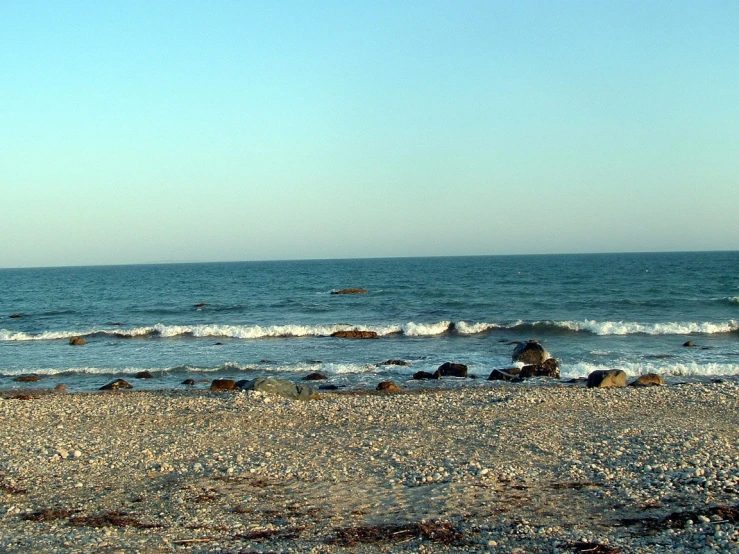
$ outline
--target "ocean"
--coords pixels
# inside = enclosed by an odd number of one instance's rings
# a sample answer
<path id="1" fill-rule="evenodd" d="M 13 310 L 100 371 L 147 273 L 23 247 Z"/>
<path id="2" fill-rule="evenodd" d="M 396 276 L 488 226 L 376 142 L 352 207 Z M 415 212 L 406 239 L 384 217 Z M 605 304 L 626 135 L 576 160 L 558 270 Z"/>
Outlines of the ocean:
<path id="1" fill-rule="evenodd" d="M 207 388 L 209 379 L 275 376 L 297 381 L 313 371 L 325 374 L 330 384 L 349 389 L 370 389 L 380 381 L 393 380 L 403 387 L 502 386 L 486 380 L 492 369 L 511 367 L 512 342 L 537 338 L 560 364 L 562 380 L 587 376 L 592 370 L 618 368 L 632 375 L 659 373 L 669 382 L 739 379 L 739 252 L 699 252 L 326 260 L 12 269 L 0 269 L 0 389 L 51 388 L 61 382 L 74 391 L 92 391 L 117 378 L 125 378 L 137 389 L 182 388 L 183 379 L 196 379 L 196 388 Z M 445 378 L 439 381 L 408 381 L 415 371 L 432 371 L 446 361 L 466 364 L 474 379 Z M 376 331 L 376 339 L 343 339 L 330 336 L 335 331 L 352 329 Z M 364 294 L 339 295 L 331 293 L 351 286 L 366 289 Z M 41 376 L 37 383 L 20 383 L 13 380 L 24 373 Z M 408 361 L 410 366 L 381 365 L 390 358 Z M 86 345 L 70 346 L 71 336 L 83 336 Z M 133 379 L 135 374 L 148 369 L 152 379 Z M 682 346 L 692 340 L 696 347 Z"/>

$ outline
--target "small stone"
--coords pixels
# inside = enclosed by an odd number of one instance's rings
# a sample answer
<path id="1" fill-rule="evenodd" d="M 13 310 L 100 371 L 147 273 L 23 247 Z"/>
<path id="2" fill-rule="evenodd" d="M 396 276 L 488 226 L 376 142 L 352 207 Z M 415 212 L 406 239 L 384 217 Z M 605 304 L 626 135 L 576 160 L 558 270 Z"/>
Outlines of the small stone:
<path id="1" fill-rule="evenodd" d="M 231 379 L 216 379 L 211 382 L 210 389 L 212 391 L 234 390 L 238 388 L 235 380 Z"/>
<path id="2" fill-rule="evenodd" d="M 134 388 L 129 383 L 122 379 L 118 379 L 101 387 L 100 386 L 100 390 L 112 390 L 125 389 L 129 389 Z"/>
<path id="3" fill-rule="evenodd" d="M 587 386 L 589 388 L 625 387 L 626 383 L 626 374 L 623 370 L 613 369 L 611 370 L 597 370 L 592 372 L 588 375 Z"/>
<path id="4" fill-rule="evenodd" d="M 658 386 L 664 386 L 664 381 L 660 375 L 654 374 L 653 373 L 640 376 L 629 385 L 632 386 L 639 387 Z"/>
<path id="5" fill-rule="evenodd" d="M 81 457 L 82 453 L 80 450 L 74 450 L 72 454 L 72 455 L 74 458 L 78 458 Z"/>

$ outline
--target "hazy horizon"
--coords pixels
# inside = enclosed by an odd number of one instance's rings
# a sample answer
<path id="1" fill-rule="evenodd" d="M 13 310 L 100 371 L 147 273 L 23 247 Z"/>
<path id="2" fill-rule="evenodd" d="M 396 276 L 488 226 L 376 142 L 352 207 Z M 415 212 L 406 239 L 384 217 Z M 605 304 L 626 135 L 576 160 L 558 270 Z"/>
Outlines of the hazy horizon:
<path id="1" fill-rule="evenodd" d="M 735 208 L 739 187 L 739 33 L 739 3 L 723 2 L 560 3 L 525 1 L 515 3 L 461 2 L 266 4 L 235 2 L 156 4 L 132 1 L 91 5 L 85 2 L 4 4 L 0 9 L 0 70 L 2 74 L 0 126 L 0 268 L 281 260 L 577 253 L 739 250 L 739 222 Z"/>

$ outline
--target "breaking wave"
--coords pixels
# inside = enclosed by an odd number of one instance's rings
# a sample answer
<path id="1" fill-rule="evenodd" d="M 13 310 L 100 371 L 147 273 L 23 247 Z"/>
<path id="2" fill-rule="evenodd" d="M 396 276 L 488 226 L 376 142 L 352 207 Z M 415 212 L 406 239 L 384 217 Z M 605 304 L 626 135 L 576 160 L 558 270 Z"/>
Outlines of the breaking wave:
<path id="1" fill-rule="evenodd" d="M 544 334 L 588 333 L 598 335 L 676 335 L 733 333 L 739 331 L 739 322 L 735 320 L 720 322 L 677 322 L 651 323 L 585 320 L 581 321 L 545 321 L 525 322 L 520 320 L 506 323 L 460 321 L 456 323 L 446 320 L 438 322 L 424 323 L 410 322 L 402 324 L 368 325 L 336 324 L 314 325 L 225 325 L 209 324 L 191 325 L 157 325 L 124 329 L 118 327 L 111 329 L 66 330 L 31 333 L 0 329 L 0 341 L 42 341 L 67 340 L 74 336 L 89 338 L 101 337 L 125 339 L 168 338 L 184 337 L 242 339 L 246 340 L 274 338 L 328 337 L 339 331 L 371 331 L 382 337 L 400 335 L 408 337 L 433 337 L 451 333 L 462 336 L 474 335 L 496 330 L 529 331 Z"/>
<path id="2" fill-rule="evenodd" d="M 561 369 L 561 378 L 578 378 L 587 377 L 592 371 L 613 369 L 615 367 L 622 370 L 630 377 L 651 373 L 659 374 L 665 377 L 700 377 L 733 376 L 739 375 L 739 364 L 721 363 L 710 362 L 702 363 L 692 361 L 675 363 L 671 361 L 668 365 L 648 362 L 619 362 L 615 365 L 605 365 L 582 362 L 570 364 L 562 364 Z"/>

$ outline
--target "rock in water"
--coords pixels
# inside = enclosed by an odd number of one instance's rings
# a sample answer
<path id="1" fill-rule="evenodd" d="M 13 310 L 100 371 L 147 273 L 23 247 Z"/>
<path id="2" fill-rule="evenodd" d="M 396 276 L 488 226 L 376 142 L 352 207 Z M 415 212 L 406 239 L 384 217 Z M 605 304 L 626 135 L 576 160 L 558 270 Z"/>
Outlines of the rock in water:
<path id="1" fill-rule="evenodd" d="M 467 365 L 456 363 L 447 362 L 438 367 L 435 373 L 436 378 L 449 376 L 458 377 L 467 377 L 468 370 Z"/>
<path id="2" fill-rule="evenodd" d="M 537 340 L 528 340 L 524 343 L 518 344 L 512 354 L 512 361 L 521 362 L 528 365 L 542 365 L 547 359 L 551 358 L 550 354 L 545 350 Z"/>
<path id="3" fill-rule="evenodd" d="M 186 379 L 181 383 L 184 385 L 194 386 L 195 384 L 195 383 L 194 379 Z"/>
<path id="4" fill-rule="evenodd" d="M 624 371 L 616 369 L 612 369 L 610 370 L 597 370 L 592 372 L 588 375 L 587 386 L 589 388 L 626 387 L 626 374 Z"/>
<path id="5" fill-rule="evenodd" d="M 359 294 L 367 294 L 367 289 L 359 288 L 344 288 L 346 289 L 336 290 L 330 293 L 336 295 Z"/>
<path id="6" fill-rule="evenodd" d="M 653 386 L 664 386 L 664 381 L 660 375 L 654 374 L 646 374 L 639 377 L 632 382 L 630 386 L 642 387 Z"/>
<path id="7" fill-rule="evenodd" d="M 489 376 L 487 380 L 495 381 L 493 380 L 509 381 L 513 381 L 520 380 L 520 378 L 510 372 L 510 370 L 504 369 L 494 369 Z"/>
<path id="8" fill-rule="evenodd" d="M 153 375 L 148 371 L 140 371 L 142 372 L 138 372 L 135 376 L 135 378 L 140 379 L 149 379 L 153 378 Z"/>
<path id="9" fill-rule="evenodd" d="M 430 373 L 425 371 L 419 371 L 415 373 L 414 372 L 413 379 L 415 380 L 434 379 L 438 379 L 441 377 L 435 373 L 433 374 Z"/>
<path id="10" fill-rule="evenodd" d="M 324 375 L 318 372 L 313 372 L 303 377 L 303 380 L 309 381 L 326 380 L 327 380 L 327 376 Z"/>
<path id="11" fill-rule="evenodd" d="M 687 341 L 682 345 L 685 347 L 694 347 L 696 346 L 694 342 L 695 341 L 690 340 L 688 341 Z"/>
<path id="12" fill-rule="evenodd" d="M 20 375 L 14 378 L 13 381 L 18 382 L 36 382 L 40 380 L 40 376 L 36 374 L 23 374 L 25 375 Z"/>
<path id="13" fill-rule="evenodd" d="M 549 358 L 539 365 L 527 365 L 520 369 L 520 378 L 539 377 L 547 377 L 559 379 L 560 373 L 558 362 L 553 358 Z"/>
<path id="14" fill-rule="evenodd" d="M 245 390 L 253 390 L 276 395 L 291 399 L 300 400 L 308 400 L 320 397 L 314 388 L 307 385 L 297 385 L 291 381 L 272 377 L 267 378 L 258 378 L 252 381 L 247 381 L 240 387 Z"/>
<path id="15" fill-rule="evenodd" d="M 74 336 L 69 339 L 69 344 L 74 346 L 85 345 L 86 343 L 85 339 L 81 337 L 77 336 Z"/>
<path id="16" fill-rule="evenodd" d="M 234 390 L 238 388 L 235 380 L 231 379 L 216 379 L 211 382 L 210 389 L 211 391 Z"/>
<path id="17" fill-rule="evenodd" d="M 383 382 L 380 382 L 376 388 L 377 391 L 392 392 L 401 392 L 402 389 L 393 381 L 387 381 Z"/>
<path id="18" fill-rule="evenodd" d="M 385 365 L 405 366 L 409 366 L 413 365 L 409 362 L 403 360 L 395 359 L 390 359 L 376 365 L 379 367 Z"/>
<path id="19" fill-rule="evenodd" d="M 363 339 L 373 339 L 378 337 L 377 332 L 373 331 L 348 330 L 350 331 L 336 331 L 330 336 L 338 338 Z"/>
<path id="20" fill-rule="evenodd" d="M 100 386 L 100 390 L 110 390 L 129 389 L 134 388 L 129 383 L 122 379 L 118 379 L 101 387 Z"/>

